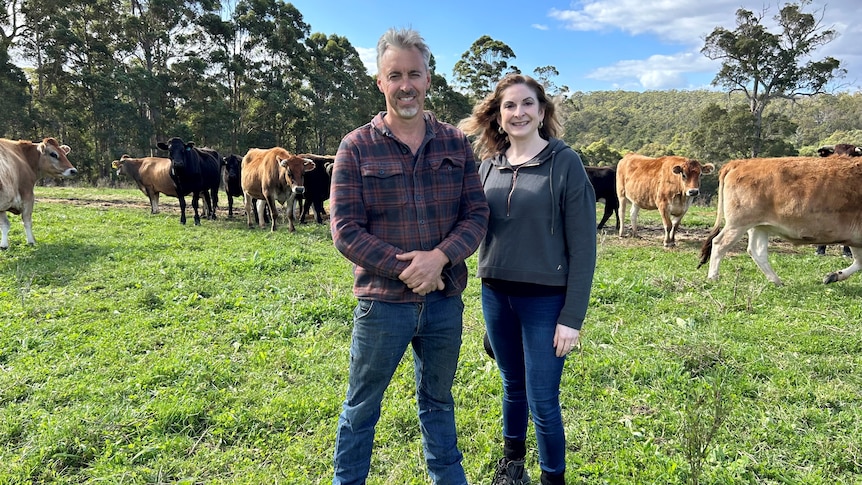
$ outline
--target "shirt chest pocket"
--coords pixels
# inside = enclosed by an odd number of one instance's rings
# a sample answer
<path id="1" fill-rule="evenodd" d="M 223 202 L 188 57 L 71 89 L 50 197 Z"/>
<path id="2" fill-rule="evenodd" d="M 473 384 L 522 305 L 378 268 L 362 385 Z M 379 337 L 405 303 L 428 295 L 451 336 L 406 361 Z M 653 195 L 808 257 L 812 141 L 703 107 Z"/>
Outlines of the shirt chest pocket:
<path id="1" fill-rule="evenodd" d="M 465 164 L 465 160 L 461 159 L 448 158 L 444 158 L 439 167 L 435 170 L 432 179 L 433 188 L 432 195 L 433 199 L 437 201 L 450 201 L 460 199 L 462 193 Z"/>
<path id="2" fill-rule="evenodd" d="M 361 170 L 363 185 L 363 196 L 366 205 L 371 207 L 380 206 L 396 206 L 406 204 L 407 198 L 406 181 L 403 166 L 398 162 L 374 162 L 362 166 Z"/>

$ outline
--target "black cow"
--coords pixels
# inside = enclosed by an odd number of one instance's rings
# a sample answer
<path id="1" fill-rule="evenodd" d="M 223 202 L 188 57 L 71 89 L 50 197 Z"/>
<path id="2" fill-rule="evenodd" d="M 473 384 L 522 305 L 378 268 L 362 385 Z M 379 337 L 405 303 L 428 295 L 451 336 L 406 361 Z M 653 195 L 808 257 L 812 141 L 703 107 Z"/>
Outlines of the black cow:
<path id="1" fill-rule="evenodd" d="M 157 142 L 158 148 L 169 152 L 171 161 L 171 176 L 176 186 L 181 212 L 180 224 L 186 224 L 185 207 L 186 209 L 185 195 L 192 194 L 192 202 L 195 225 L 200 225 L 199 200 L 202 193 L 206 207 L 206 217 L 216 219 L 217 200 L 220 183 L 220 158 L 218 152 L 212 149 L 195 147 L 193 142 L 185 143 L 182 139 L 175 137 L 165 142 Z"/>
<path id="2" fill-rule="evenodd" d="M 226 193 L 228 202 L 228 217 L 233 218 L 233 198 L 243 196 L 241 184 L 241 167 L 242 157 L 234 154 L 221 158 L 221 183 Z"/>
<path id="3" fill-rule="evenodd" d="M 830 145 L 826 145 L 818 148 L 817 153 L 822 157 L 826 157 L 834 155 L 842 156 L 841 155 L 854 157 L 857 156 L 862 156 L 862 147 L 851 144 L 845 144 Z"/>
<path id="4" fill-rule="evenodd" d="M 604 199 L 605 207 L 604 214 L 600 222 L 597 226 L 597 230 L 601 230 L 612 214 L 616 215 L 616 223 L 615 228 L 619 229 L 620 220 L 618 210 L 620 205 L 616 189 L 616 170 L 612 167 L 604 167 L 584 166 L 587 174 L 594 189 L 597 201 Z"/>
<path id="5" fill-rule="evenodd" d="M 334 163 L 334 156 L 326 156 L 311 154 L 300 154 L 299 157 L 309 159 L 315 162 L 315 169 L 304 173 L 304 183 L 305 191 L 302 195 L 301 208 L 301 214 L 299 218 L 300 223 L 304 223 L 311 207 L 314 207 L 316 223 L 323 223 L 323 217 L 326 213 L 323 206 L 325 201 L 329 199 L 332 164 Z"/>

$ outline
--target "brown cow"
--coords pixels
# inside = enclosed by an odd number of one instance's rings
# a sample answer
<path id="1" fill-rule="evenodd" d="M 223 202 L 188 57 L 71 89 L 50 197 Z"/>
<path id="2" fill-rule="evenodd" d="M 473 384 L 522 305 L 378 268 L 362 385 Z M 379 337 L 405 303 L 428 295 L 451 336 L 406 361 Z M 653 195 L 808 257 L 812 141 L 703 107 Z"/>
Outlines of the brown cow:
<path id="1" fill-rule="evenodd" d="M 699 192 L 701 175 L 712 173 L 715 167 L 710 163 L 702 164 L 698 161 L 678 156 L 667 156 L 655 158 L 629 153 L 622 158 L 617 166 L 616 187 L 622 218 L 618 235 L 623 238 L 625 230 L 625 212 L 627 203 L 631 201 L 631 232 L 633 237 L 637 237 L 637 217 L 640 209 L 652 210 L 659 209 L 662 218 L 665 235 L 663 243 L 665 247 L 675 247 L 675 234 L 682 218 Z"/>
<path id="2" fill-rule="evenodd" d="M 148 197 L 151 205 L 151 214 L 159 214 L 159 193 L 178 198 L 176 187 L 170 174 L 171 166 L 171 160 L 167 158 L 156 157 L 133 158 L 128 155 L 123 155 L 120 159 L 112 161 L 112 168 L 116 169 L 118 176 L 122 175 L 127 176 L 133 180 L 141 191 Z"/>
<path id="3" fill-rule="evenodd" d="M 32 232 L 32 215 L 35 199 L 34 190 L 37 180 L 45 176 L 56 177 L 70 177 L 77 174 L 77 170 L 69 161 L 66 156 L 71 150 L 67 145 L 59 145 L 55 138 L 46 138 L 38 144 L 24 140 L 16 141 L 0 138 L 0 230 L 2 234 L 0 241 L 0 250 L 9 248 L 8 233 L 11 226 L 6 213 L 21 214 L 27 241 L 30 245 L 35 245 L 35 239 Z"/>
<path id="4" fill-rule="evenodd" d="M 251 199 L 258 199 L 258 224 L 264 228 L 264 202 L 269 209 L 271 220 L 271 231 L 275 231 L 278 212 L 276 202 L 287 207 L 289 231 L 295 232 L 293 205 L 295 198 L 304 192 L 304 173 L 315 168 L 313 161 L 291 154 L 282 147 L 266 149 L 251 148 L 243 158 L 241 170 L 241 182 L 249 228 L 254 226 Z"/>
<path id="5" fill-rule="evenodd" d="M 708 278 L 718 279 L 720 261 L 729 249 L 748 231 L 748 252 L 757 265 L 770 281 L 778 285 L 783 284 L 768 262 L 769 236 L 776 236 L 794 244 L 844 244 L 850 246 L 853 259 L 852 265 L 842 270 L 828 274 L 824 280 L 824 284 L 844 280 L 862 267 L 862 195 L 855 181 L 862 180 L 862 162 L 850 157 L 837 157 L 825 165 L 820 157 L 787 157 L 777 158 L 733 160 L 724 165 L 719 173 L 718 203 L 716 220 L 712 233 L 702 246 L 700 266 L 710 259 Z"/>

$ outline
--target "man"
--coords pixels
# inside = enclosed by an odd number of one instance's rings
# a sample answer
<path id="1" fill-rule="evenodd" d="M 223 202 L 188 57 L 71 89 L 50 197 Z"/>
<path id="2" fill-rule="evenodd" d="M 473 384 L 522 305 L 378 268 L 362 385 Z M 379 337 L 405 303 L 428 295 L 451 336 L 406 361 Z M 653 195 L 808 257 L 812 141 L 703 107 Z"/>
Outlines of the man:
<path id="1" fill-rule="evenodd" d="M 467 284 L 467 269 L 464 260 L 474 252 L 485 235 L 489 212 L 470 145 L 464 133 L 424 111 L 425 94 L 430 86 L 430 50 L 416 31 L 390 29 L 379 40 L 377 50 L 377 86 L 385 97 L 387 111 L 377 114 L 372 121 L 348 134 L 341 142 L 333 167 L 330 207 L 334 246 L 354 264 L 354 294 L 358 300 L 354 316 L 348 389 L 338 422 L 334 458 L 334 485 L 364 484 L 369 473 L 375 429 L 385 391 L 408 345 L 412 345 L 416 380 L 416 395 L 424 455 L 429 475 L 436 485 L 464 485 L 466 481 L 457 444 L 452 390 L 461 342 L 463 306 L 461 294 Z"/>

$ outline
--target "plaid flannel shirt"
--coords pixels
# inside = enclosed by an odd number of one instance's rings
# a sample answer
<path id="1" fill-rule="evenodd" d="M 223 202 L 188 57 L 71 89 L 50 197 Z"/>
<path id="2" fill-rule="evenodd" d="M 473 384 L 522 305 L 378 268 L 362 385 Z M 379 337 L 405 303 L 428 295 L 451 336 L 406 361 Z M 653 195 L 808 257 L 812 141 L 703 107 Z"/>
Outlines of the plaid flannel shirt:
<path id="1" fill-rule="evenodd" d="M 467 285 L 466 259 L 475 251 L 486 232 L 489 212 L 471 147 L 465 135 L 451 125 L 437 121 L 430 112 L 425 112 L 426 132 L 424 140 L 416 155 L 390 132 L 384 123 L 385 112 L 381 112 L 371 122 L 345 135 L 337 152 L 332 174 L 330 206 L 332 235 L 335 246 L 354 266 L 354 295 L 358 298 L 395 302 L 421 302 L 427 298 L 414 293 L 397 277 L 410 263 L 396 260 L 395 255 L 415 250 L 427 251 L 439 248 L 451 262 L 443 269 L 444 293 L 448 297 L 460 294 Z"/>

